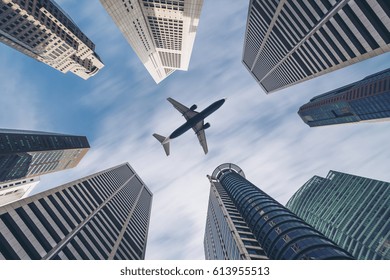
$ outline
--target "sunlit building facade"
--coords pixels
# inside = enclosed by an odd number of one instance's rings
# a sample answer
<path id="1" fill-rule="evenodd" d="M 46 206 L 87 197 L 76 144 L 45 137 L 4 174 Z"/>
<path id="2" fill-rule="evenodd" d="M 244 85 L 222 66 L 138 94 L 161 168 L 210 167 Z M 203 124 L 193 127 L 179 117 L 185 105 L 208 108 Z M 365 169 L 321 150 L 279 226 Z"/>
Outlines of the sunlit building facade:
<path id="1" fill-rule="evenodd" d="M 390 6 L 387 1 L 377 0 L 364 1 L 358 0 L 328 0 L 314 1 L 272 0 L 268 1 L 250 0 L 243 54 L 243 64 L 266 93 L 271 93 L 298 83 L 389 51 L 390 47 Z"/>
<path id="2" fill-rule="evenodd" d="M 351 253 L 356 259 L 377 260 L 390 259 L 390 183 L 357 176 L 334 171 L 330 171 L 326 178 L 315 176 L 303 185 L 291 198 L 286 205 L 291 211 L 328 237 L 341 247 Z"/>
<path id="3" fill-rule="evenodd" d="M 0 259 L 26 260 L 33 259 L 77 260 L 81 259 L 88 260 L 119 260 L 139 260 L 145 258 L 145 254 L 152 199 L 152 194 L 128 163 L 114 167 L 29 197 L 0 208 Z"/>
<path id="4" fill-rule="evenodd" d="M 354 259 L 350 254 L 338 246 L 275 200 L 247 180 L 241 168 L 233 164 L 227 163 L 221 165 L 214 170 L 212 176 L 208 176 L 211 183 L 211 190 L 204 241 L 205 259 L 303 259 L 309 260 L 314 259 Z"/>
<path id="5" fill-rule="evenodd" d="M 298 113 L 304 122 L 311 127 L 336 124 L 381 121 L 390 120 L 390 68 L 369 76 L 359 81 L 326 93 L 313 98 L 299 109 Z"/>
<path id="6" fill-rule="evenodd" d="M 104 65 L 95 51 L 95 45 L 79 28 L 67 14 L 52 0 L 0 0 L 0 42 L 5 44 L 23 53 L 64 73 L 70 72 L 84 79 L 87 79 L 95 75 Z"/>
<path id="7" fill-rule="evenodd" d="M 160 82 L 176 70 L 188 70 L 191 55 L 199 22 L 200 15 L 203 4 L 203 0 L 175 0 L 171 1 L 163 0 L 100 0 L 103 6 L 111 17 L 148 71 L 156 83 Z"/>
<path id="8" fill-rule="evenodd" d="M 40 180 L 40 177 L 32 177 L 34 178 L 23 179 L 11 181 L 4 182 L 0 182 L 0 206 L 7 204 L 26 197 L 30 195 L 30 194 L 38 184 Z"/>

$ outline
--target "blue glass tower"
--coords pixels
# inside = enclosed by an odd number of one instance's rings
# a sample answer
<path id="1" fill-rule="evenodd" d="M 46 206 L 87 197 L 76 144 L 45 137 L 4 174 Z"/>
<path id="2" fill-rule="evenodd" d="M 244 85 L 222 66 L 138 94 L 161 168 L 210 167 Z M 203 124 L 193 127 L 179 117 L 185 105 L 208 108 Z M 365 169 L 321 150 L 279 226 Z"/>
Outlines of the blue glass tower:
<path id="1" fill-rule="evenodd" d="M 242 220 L 251 233 L 249 235 L 240 235 L 242 242 L 244 237 L 254 237 L 255 242 L 252 245 L 262 246 L 256 253 L 262 253 L 270 259 L 317 259 L 321 260 L 330 259 L 354 259 L 350 254 L 331 241 L 311 226 L 298 217 L 289 210 L 248 181 L 240 168 L 233 164 L 221 164 L 213 173 L 209 178 L 212 186 L 213 184 L 220 185 L 224 190 L 237 211 L 235 215 L 226 218 L 226 223 L 229 223 L 229 219 L 235 219 L 239 222 Z M 220 242 L 215 242 L 222 239 L 221 231 L 213 228 L 222 224 L 209 223 L 206 225 L 205 244 L 205 252 L 206 258 L 217 258 L 219 254 L 212 253 L 224 251 L 220 246 Z M 241 246 L 239 241 L 237 247 L 248 247 L 246 246 Z M 211 214 L 209 207 L 208 218 Z M 225 196 L 221 192 L 219 196 Z M 222 243 L 228 243 L 225 239 Z"/>
<path id="2" fill-rule="evenodd" d="M 351 253 L 356 259 L 373 260 L 390 260 L 390 183 L 352 175 L 334 171 L 330 171 L 326 178 L 315 176 L 307 182 L 291 197 L 286 206 L 288 208 L 341 247 Z"/>
<path id="3" fill-rule="evenodd" d="M 298 113 L 304 122 L 311 127 L 336 124 L 361 122 L 368 121 L 382 121 L 390 118 L 390 67 L 386 70 L 376 73 L 365 78 L 360 81 L 356 82 L 312 98 L 309 103 L 307 103 L 300 108 Z"/>

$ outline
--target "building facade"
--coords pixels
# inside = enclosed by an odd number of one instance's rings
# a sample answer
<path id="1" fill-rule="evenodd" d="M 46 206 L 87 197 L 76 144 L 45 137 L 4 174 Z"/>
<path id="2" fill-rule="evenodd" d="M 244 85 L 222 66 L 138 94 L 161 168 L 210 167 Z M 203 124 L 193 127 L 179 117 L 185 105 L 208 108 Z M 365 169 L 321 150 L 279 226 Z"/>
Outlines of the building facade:
<path id="1" fill-rule="evenodd" d="M 76 166 L 88 151 L 90 147 L 86 136 L 78 136 L 45 132 L 20 130 L 0 129 L 0 182 L 4 182 L 34 177 L 49 173 L 72 168 Z"/>
<path id="2" fill-rule="evenodd" d="M 252 233 L 228 194 L 219 181 L 210 179 L 210 193 L 204 240 L 205 259 L 210 260 L 252 260 L 269 259 Z M 243 174 L 242 170 L 237 171 Z"/>
<path id="3" fill-rule="evenodd" d="M 350 254 L 338 246 L 275 200 L 262 191 L 247 180 L 241 168 L 233 164 L 228 163 L 218 166 L 209 178 L 211 185 L 211 193 L 204 240 L 205 254 L 206 259 L 308 259 L 353 259 Z"/>
<path id="4" fill-rule="evenodd" d="M 390 51 L 390 6 L 387 1 L 377 0 L 331 0 L 309 1 L 277 0 L 264 1 L 258 0 L 250 0 L 243 54 L 243 64 L 267 94 L 363 60 Z"/>
<path id="5" fill-rule="evenodd" d="M 94 76 L 104 65 L 95 51 L 95 45 L 79 28 L 67 14 L 52 0 L 0 0 L 0 42 L 5 44 L 23 53 L 64 73 L 70 72 L 84 79 Z"/>
<path id="6" fill-rule="evenodd" d="M 337 89 L 315 97 L 299 109 L 298 114 L 306 124 L 312 127 L 335 124 L 380 121 L 390 120 L 390 68 L 369 76 L 359 81 Z"/>
<path id="7" fill-rule="evenodd" d="M 0 208 L 0 259 L 41 259 L 45 260 L 52 259 L 114 259 L 137 260 L 144 259 L 151 208 L 152 194 L 128 163 L 117 166 L 80 179 L 7 205 Z"/>
<path id="8" fill-rule="evenodd" d="M 334 171 L 330 171 L 326 178 L 315 176 L 307 182 L 291 197 L 286 206 L 296 214 L 343 248 L 349 252 L 357 259 L 379 260 L 390 259 L 390 183 L 352 175 Z"/>
<path id="9" fill-rule="evenodd" d="M 160 82 L 176 70 L 188 70 L 191 55 L 199 21 L 203 0 L 175 0 L 171 1 L 163 0 L 99 0 L 129 43 L 156 83 Z"/>
<path id="10" fill-rule="evenodd" d="M 23 198 L 27 197 L 37 185 L 40 181 L 40 177 L 34 177 L 32 178 L 24 179 L 11 181 L 0 183 L 0 206 L 4 205 Z"/>

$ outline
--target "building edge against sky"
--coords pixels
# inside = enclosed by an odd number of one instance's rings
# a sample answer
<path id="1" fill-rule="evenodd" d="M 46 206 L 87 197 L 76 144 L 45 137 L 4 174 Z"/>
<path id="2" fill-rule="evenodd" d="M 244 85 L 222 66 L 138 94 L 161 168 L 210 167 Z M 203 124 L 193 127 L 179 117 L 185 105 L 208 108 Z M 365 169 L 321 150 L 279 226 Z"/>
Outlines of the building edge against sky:
<path id="1" fill-rule="evenodd" d="M 371 75 L 361 80 L 342 87 L 317 96 L 313 98 L 299 109 L 298 113 L 304 122 L 311 127 L 336 124 L 364 122 L 385 121 L 390 120 L 390 68 Z"/>
<path id="2" fill-rule="evenodd" d="M 46 259 L 114 259 L 137 260 L 144 259 L 149 225 L 152 199 L 152 193 L 128 163 L 119 165 L 43 192 L 13 203 L 0 207 L 0 259 Z"/>
<path id="3" fill-rule="evenodd" d="M 349 253 L 338 246 L 275 200 L 266 194 L 247 180 L 241 168 L 231 163 L 225 163 L 215 169 L 212 176 L 208 176 L 212 188 L 207 216 L 204 243 L 205 255 L 206 259 L 249 259 L 245 253 L 249 253 L 250 259 L 293 259 L 340 259 L 354 259 Z M 219 207 L 223 211 L 216 211 Z M 218 195 L 213 191 L 217 189 Z M 215 200 L 219 196 L 221 200 Z M 254 253 L 252 257 L 250 252 Z"/>
<path id="4" fill-rule="evenodd" d="M 298 83 L 389 51 L 390 47 L 390 5 L 385 1 L 376 0 L 368 1 L 343 0 L 339 1 L 332 0 L 320 1 L 292 1 L 288 0 L 276 1 L 266 1 L 250 0 L 242 61 L 245 66 L 266 93 L 271 93 Z"/>
<path id="5" fill-rule="evenodd" d="M 89 150 L 90 146 L 85 136 L 79 136 L 47 132 L 7 129 L 0 129 L 0 205 L 11 202 L 11 198 L 15 199 L 24 197 L 30 192 L 39 180 L 38 176 L 46 174 L 76 167 L 81 160 Z"/>
<path id="6" fill-rule="evenodd" d="M 102 5 L 110 16 L 150 74 L 156 83 L 160 82 L 171 74 L 176 70 L 188 70 L 190 60 L 199 21 L 201 11 L 203 4 L 203 0 L 181 0 L 171 1 L 149 0 L 130 1 L 110 0 L 100 0 Z"/>
<path id="7" fill-rule="evenodd" d="M 104 65 L 100 58 L 95 52 L 95 45 L 78 27 L 70 17 L 53 0 L 0 0 L 0 41 L 18 51 L 50 66 L 64 73 L 70 72 L 86 80 L 96 74 Z"/>
<path id="8" fill-rule="evenodd" d="M 325 179 L 316 175 L 303 185 L 290 199 L 287 203 L 286 207 L 310 224 L 341 247 L 348 251 L 357 259 L 366 259 L 371 260 L 390 259 L 390 183 L 357 176 L 334 171 L 330 171 Z"/>

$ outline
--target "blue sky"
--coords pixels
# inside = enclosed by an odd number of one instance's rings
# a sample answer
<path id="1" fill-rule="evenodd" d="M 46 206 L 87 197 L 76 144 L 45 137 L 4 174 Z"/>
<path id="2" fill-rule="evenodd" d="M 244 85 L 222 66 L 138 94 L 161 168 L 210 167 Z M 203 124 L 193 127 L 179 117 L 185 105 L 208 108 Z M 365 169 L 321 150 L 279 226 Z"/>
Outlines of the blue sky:
<path id="1" fill-rule="evenodd" d="M 248 179 L 284 205 L 295 191 L 314 175 L 325 176 L 330 169 L 390 182 L 389 161 L 390 122 L 385 122 L 310 128 L 304 124 L 296 113 L 299 107 L 314 96 L 355 81 L 390 66 L 390 53 L 385 54 L 269 95 L 265 94 L 241 63 L 242 49 L 249 1 L 205 0 L 188 72 L 177 71 L 157 86 L 98 1 L 56 0 L 96 45 L 96 49 L 106 66 L 95 76 L 86 81 L 71 74 L 63 74 L 4 45 L 0 45 L 0 91 L 1 95 L 0 128 L 41 130 L 87 136 L 91 145 L 90 150 L 77 168 L 41 177 L 38 192 L 128 161 L 154 194 L 146 259 L 203 259 L 203 239 L 209 192 L 209 184 L 206 176 L 222 163 L 231 162 L 241 166 Z M 210 153 L 205 156 L 192 130 L 171 142 L 171 156 L 166 157 L 162 147 L 152 136 L 154 132 L 167 136 L 185 120 L 166 100 L 169 96 L 188 106 L 197 103 L 199 111 L 218 99 L 228 97 L 224 105 L 206 120 L 212 125 L 206 132 Z"/>

